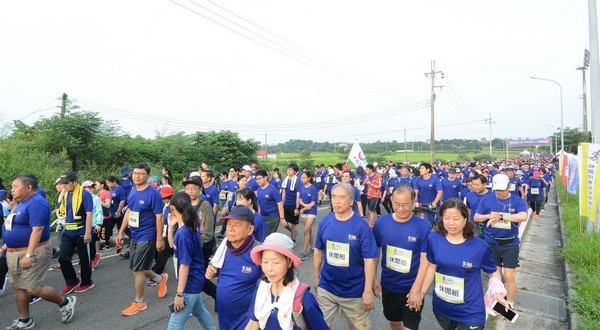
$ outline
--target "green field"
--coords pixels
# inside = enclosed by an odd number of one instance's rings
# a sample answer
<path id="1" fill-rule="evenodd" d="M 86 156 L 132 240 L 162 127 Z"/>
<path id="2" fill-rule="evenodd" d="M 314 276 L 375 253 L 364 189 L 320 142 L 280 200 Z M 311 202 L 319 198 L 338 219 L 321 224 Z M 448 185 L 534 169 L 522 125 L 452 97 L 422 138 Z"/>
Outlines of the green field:
<path id="1" fill-rule="evenodd" d="M 320 152 L 312 152 L 308 158 L 300 153 L 277 153 L 277 159 L 273 160 L 269 159 L 260 161 L 261 166 L 271 169 L 275 167 L 284 168 L 290 163 L 294 162 L 301 165 L 306 164 L 318 164 L 333 165 L 337 163 L 345 163 L 349 154 Z M 376 162 L 382 164 L 387 162 L 387 160 L 391 160 L 395 163 L 407 161 L 411 163 L 430 162 L 430 153 L 422 151 L 405 153 L 401 152 L 397 153 L 384 153 L 374 154 L 366 153 L 366 158 L 369 163 Z M 435 154 L 435 159 L 444 161 L 473 160 L 475 155 L 481 155 L 481 153 L 476 153 L 472 152 L 466 153 L 446 152 L 442 151 Z M 504 159 L 506 155 L 504 151 L 493 154 L 498 159 Z M 519 154 L 516 152 L 512 152 L 508 155 L 513 158 Z"/>

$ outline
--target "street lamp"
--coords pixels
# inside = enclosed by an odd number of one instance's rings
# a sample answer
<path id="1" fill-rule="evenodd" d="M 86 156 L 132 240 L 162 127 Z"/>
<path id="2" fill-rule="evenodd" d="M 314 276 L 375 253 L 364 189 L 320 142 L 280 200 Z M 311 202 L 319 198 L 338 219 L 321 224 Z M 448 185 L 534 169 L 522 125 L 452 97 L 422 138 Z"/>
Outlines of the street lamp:
<path id="1" fill-rule="evenodd" d="M 555 83 L 559 87 L 560 91 L 560 107 L 561 127 L 560 125 L 561 133 L 561 158 L 564 153 L 564 136 L 563 115 L 563 109 L 562 90 L 562 86 L 557 82 L 553 80 L 544 78 L 534 77 L 532 75 L 531 79 L 534 79 L 548 81 Z"/>

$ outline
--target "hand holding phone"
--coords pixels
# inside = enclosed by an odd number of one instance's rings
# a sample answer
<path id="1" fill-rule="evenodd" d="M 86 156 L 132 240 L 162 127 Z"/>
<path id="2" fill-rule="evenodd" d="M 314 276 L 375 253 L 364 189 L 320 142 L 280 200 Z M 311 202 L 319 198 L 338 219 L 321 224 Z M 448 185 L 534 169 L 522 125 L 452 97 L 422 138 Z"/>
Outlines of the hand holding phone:
<path id="1" fill-rule="evenodd" d="M 500 303 L 496 300 L 494 300 L 491 306 L 493 310 L 501 315 L 505 318 L 512 323 L 515 323 L 518 318 L 519 314 L 517 314 L 514 310 L 510 309 L 506 310 L 506 307 Z"/>

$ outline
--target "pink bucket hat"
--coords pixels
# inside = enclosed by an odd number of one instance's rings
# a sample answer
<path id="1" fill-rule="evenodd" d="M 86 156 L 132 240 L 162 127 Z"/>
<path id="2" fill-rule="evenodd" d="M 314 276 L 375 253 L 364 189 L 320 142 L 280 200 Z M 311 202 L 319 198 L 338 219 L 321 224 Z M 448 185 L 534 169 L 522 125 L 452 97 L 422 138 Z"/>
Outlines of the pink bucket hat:
<path id="1" fill-rule="evenodd" d="M 266 250 L 273 251 L 281 254 L 287 257 L 292 260 L 294 267 L 299 267 L 303 262 L 296 256 L 292 250 L 293 246 L 293 242 L 291 238 L 281 233 L 273 233 L 268 235 L 263 243 L 253 248 L 251 252 L 251 257 L 254 263 L 258 265 L 262 265 L 262 252 Z"/>

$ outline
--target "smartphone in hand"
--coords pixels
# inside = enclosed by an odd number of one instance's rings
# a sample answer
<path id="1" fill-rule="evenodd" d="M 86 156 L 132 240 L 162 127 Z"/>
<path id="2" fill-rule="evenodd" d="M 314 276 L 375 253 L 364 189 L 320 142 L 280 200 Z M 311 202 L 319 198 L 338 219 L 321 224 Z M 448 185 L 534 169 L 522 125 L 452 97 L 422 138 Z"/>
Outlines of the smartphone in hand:
<path id="1" fill-rule="evenodd" d="M 493 301 L 492 308 L 493 310 L 501 315 L 505 318 L 512 323 L 515 323 L 518 318 L 519 314 L 518 314 L 513 310 L 509 308 L 507 312 L 504 306 L 496 300 Z"/>

